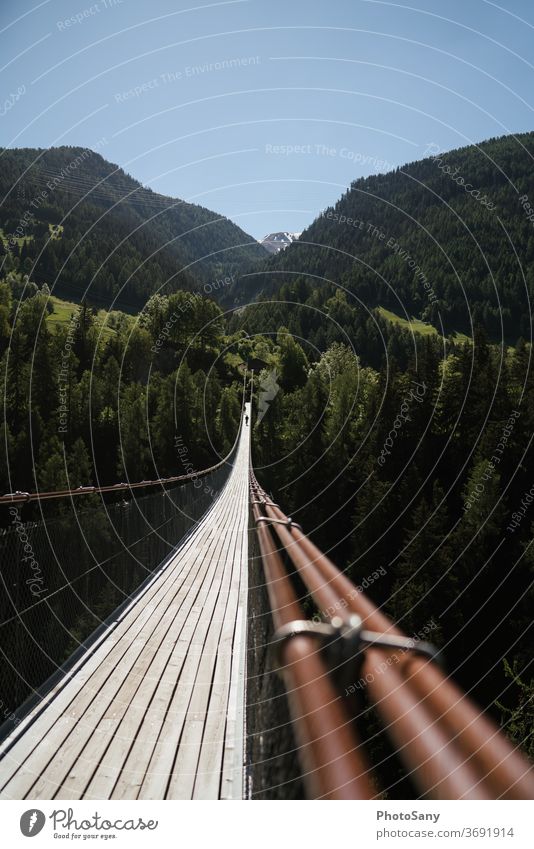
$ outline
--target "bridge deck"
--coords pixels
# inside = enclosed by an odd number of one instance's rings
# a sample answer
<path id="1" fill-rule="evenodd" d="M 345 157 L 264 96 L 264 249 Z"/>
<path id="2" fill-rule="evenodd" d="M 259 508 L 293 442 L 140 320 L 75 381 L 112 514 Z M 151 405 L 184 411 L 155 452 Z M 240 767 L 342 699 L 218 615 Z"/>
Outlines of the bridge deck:
<path id="1" fill-rule="evenodd" d="M 249 464 L 249 427 L 243 426 L 235 464 L 224 490 L 193 532 L 92 648 L 3 744 L 4 757 L 0 765 L 0 797 L 19 799 L 127 799 L 242 798 L 243 786 L 245 670 L 246 657 L 248 480 Z"/>

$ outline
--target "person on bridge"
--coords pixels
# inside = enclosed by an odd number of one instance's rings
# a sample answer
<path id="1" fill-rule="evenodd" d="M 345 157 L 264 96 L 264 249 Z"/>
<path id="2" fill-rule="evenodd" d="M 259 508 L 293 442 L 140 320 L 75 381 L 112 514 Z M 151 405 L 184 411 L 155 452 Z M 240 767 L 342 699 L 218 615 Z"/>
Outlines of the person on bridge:
<path id="1" fill-rule="evenodd" d="M 248 415 L 245 415 L 245 425 L 248 426 L 249 419 Z"/>

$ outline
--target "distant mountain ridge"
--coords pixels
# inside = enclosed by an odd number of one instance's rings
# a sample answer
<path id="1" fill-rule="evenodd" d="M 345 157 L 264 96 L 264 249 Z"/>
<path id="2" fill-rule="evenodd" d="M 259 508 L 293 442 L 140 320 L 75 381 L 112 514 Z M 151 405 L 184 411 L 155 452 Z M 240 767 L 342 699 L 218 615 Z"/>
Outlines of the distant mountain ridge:
<path id="1" fill-rule="evenodd" d="M 230 280 L 242 268 L 252 266 L 268 255 L 258 242 L 225 217 L 203 207 L 153 192 L 96 152 L 78 147 L 60 147 L 48 149 L 0 149 L 0 254 L 8 251 L 31 272 L 32 279 L 54 286 L 55 293 L 78 299 L 86 292 L 97 302 L 124 304 L 138 308 L 156 291 L 168 292 L 183 288 L 218 292 L 209 283 L 221 279 Z"/>

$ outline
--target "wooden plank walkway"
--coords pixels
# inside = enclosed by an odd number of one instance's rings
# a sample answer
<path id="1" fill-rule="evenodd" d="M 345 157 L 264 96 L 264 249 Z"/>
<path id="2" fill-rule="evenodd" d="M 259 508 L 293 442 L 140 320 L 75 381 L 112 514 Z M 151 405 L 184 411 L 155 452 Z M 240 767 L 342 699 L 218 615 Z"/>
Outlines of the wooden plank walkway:
<path id="1" fill-rule="evenodd" d="M 0 797 L 4 799 L 190 799 L 243 798 L 244 712 L 246 665 L 248 484 L 250 431 L 244 421 L 234 467 L 223 491 L 187 539 L 91 648 L 0 747 Z M 244 410 L 250 418 L 250 404 Z"/>

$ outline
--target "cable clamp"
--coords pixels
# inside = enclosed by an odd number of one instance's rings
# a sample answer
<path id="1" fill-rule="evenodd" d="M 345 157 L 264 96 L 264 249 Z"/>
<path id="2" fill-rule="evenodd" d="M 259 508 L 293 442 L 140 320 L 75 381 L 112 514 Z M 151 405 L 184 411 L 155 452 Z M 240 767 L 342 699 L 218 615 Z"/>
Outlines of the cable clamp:
<path id="1" fill-rule="evenodd" d="M 402 652 L 409 651 L 422 655 L 435 662 L 441 663 L 440 651 L 431 643 L 362 629 L 362 619 L 353 613 L 346 622 L 339 617 L 335 617 L 328 623 L 309 620 L 297 620 L 287 623 L 276 630 L 272 638 L 271 646 L 274 656 L 274 666 L 277 671 L 281 671 L 284 665 L 280 656 L 284 645 L 295 636 L 308 636 L 316 638 L 320 641 L 322 649 L 327 652 L 330 666 L 336 671 L 349 661 L 353 662 L 361 659 L 361 654 L 370 647 L 389 649 Z"/>
<path id="2" fill-rule="evenodd" d="M 293 527 L 297 528 L 302 531 L 301 525 L 295 522 L 289 517 L 285 519 L 278 519 L 270 517 L 265 516 L 261 516 L 256 520 L 256 524 L 263 522 L 274 524 L 278 524 L 282 525 L 286 527 L 291 531 Z"/>
<path id="3" fill-rule="evenodd" d="M 16 491 L 14 492 L 7 493 L 1 497 L 6 501 L 10 500 L 20 502 L 18 501 L 29 502 L 31 499 L 31 493 L 24 491 Z"/>

